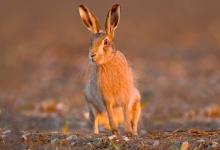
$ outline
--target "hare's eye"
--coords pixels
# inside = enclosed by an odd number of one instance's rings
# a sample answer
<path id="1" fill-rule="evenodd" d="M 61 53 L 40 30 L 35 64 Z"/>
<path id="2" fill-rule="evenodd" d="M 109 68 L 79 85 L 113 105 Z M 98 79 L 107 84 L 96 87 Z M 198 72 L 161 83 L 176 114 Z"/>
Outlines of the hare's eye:
<path id="1" fill-rule="evenodd" d="M 104 45 L 109 45 L 109 43 L 108 39 L 105 39 L 104 41 Z"/>

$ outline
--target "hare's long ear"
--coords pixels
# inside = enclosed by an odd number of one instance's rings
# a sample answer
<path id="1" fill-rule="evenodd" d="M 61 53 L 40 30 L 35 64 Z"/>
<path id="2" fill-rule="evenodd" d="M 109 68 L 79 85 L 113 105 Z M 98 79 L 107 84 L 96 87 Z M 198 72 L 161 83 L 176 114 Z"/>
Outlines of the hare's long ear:
<path id="1" fill-rule="evenodd" d="M 114 36 L 114 32 L 117 27 L 118 24 L 120 19 L 120 5 L 118 4 L 114 4 L 110 10 L 109 11 L 107 15 L 106 21 L 105 24 L 106 33 L 112 36 L 113 38 Z"/>
<path id="2" fill-rule="evenodd" d="M 93 33 L 98 33 L 100 30 L 100 26 L 98 21 L 96 17 L 86 6 L 82 5 L 80 5 L 79 8 L 79 13 L 82 20 L 84 24 L 87 28 L 87 29 Z"/>

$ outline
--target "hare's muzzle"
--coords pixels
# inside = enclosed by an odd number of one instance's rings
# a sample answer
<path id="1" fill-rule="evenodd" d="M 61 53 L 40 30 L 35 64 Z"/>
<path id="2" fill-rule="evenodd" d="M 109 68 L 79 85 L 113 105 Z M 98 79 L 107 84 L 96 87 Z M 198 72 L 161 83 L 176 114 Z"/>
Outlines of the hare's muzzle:
<path id="1" fill-rule="evenodd" d="M 95 54 L 93 54 L 92 53 L 91 58 L 93 58 L 97 55 Z"/>

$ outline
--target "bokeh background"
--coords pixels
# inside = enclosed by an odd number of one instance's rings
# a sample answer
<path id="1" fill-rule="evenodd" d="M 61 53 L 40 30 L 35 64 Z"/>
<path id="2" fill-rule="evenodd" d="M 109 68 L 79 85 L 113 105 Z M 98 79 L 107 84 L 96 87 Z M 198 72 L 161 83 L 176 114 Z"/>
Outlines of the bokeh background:
<path id="1" fill-rule="evenodd" d="M 66 132 L 73 131 L 90 132 L 87 122 L 87 115 L 83 93 L 83 89 L 88 69 L 88 62 L 87 58 L 89 42 L 91 35 L 83 25 L 78 14 L 78 4 L 85 4 L 95 13 L 103 25 L 107 12 L 113 3 L 120 3 L 122 7 L 121 20 L 117 30 L 115 40 L 117 47 L 125 54 L 134 70 L 142 97 L 142 107 L 141 134 L 149 130 L 173 130 L 179 128 L 202 128 L 211 129 L 220 127 L 220 1 L 216 0 L 209 1 L 205 0 L 190 0 L 178 1 L 174 0 L 160 1 L 147 0 L 131 1 L 126 0 L 118 1 L 105 1 L 101 0 L 91 1 L 70 1 L 50 0 L 38 1 L 34 0 L 6 1 L 0 1 L 0 11 L 0 128 L 22 130 L 47 131 L 59 131 Z"/>

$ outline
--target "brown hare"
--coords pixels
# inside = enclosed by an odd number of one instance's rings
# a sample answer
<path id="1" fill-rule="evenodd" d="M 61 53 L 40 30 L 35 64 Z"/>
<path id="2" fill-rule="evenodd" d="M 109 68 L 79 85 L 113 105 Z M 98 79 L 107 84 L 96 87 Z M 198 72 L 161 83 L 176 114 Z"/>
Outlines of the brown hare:
<path id="1" fill-rule="evenodd" d="M 120 4 L 114 4 L 107 14 L 105 25 L 105 31 L 101 30 L 100 27 L 99 22 L 93 12 L 90 11 L 86 6 L 82 5 L 79 6 L 79 12 L 82 20 L 84 24 L 87 28 L 93 34 L 89 51 L 89 57 L 91 61 L 91 68 L 90 77 L 85 88 L 85 95 L 89 110 L 89 116 L 92 123 L 94 133 L 98 134 L 99 130 L 98 128 L 99 124 L 111 129 L 112 134 L 119 134 L 118 125 L 123 123 L 125 128 L 125 133 L 129 136 L 133 135 L 137 135 L 137 131 L 138 123 L 140 117 L 141 111 L 140 100 L 140 96 L 139 92 L 135 86 L 132 71 L 124 55 L 120 51 L 115 48 L 114 39 L 114 33 L 116 29 L 120 19 Z"/>

